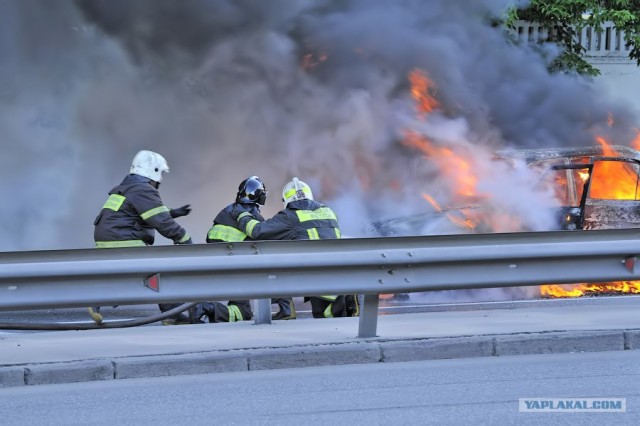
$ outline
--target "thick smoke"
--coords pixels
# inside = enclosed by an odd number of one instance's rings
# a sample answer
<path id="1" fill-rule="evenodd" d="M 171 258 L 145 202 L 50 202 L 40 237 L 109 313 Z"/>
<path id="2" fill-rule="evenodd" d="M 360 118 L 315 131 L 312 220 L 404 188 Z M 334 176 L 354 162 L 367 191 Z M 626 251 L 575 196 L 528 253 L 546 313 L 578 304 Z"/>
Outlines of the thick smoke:
<path id="1" fill-rule="evenodd" d="M 512 45 L 491 22 L 504 11 L 506 1 L 392 0 L 270 0 L 148 0 L 68 1 L 10 0 L 0 3 L 0 75 L 4 82 L 0 95 L 3 148 L 0 188 L 4 197 L 1 250 L 17 250 L 92 247 L 92 221 L 112 188 L 126 175 L 132 157 L 140 148 L 158 151 L 168 159 L 171 170 L 160 189 L 167 205 L 193 204 L 194 212 L 182 221 L 197 242 L 202 242 L 216 212 L 233 200 L 238 183 L 251 174 L 262 176 L 270 192 L 265 211 L 267 217 L 280 209 L 280 189 L 294 174 L 311 185 L 317 199 L 336 207 L 345 234 L 366 235 L 373 221 L 434 212 L 421 194 L 425 193 L 447 206 L 460 202 L 450 168 L 401 141 L 408 127 L 440 147 L 449 148 L 469 159 L 486 206 L 518 218 L 517 225 L 491 224 L 491 230 L 549 229 L 552 196 L 533 187 L 534 178 L 526 168 L 510 169 L 491 160 L 495 150 L 508 147 L 592 146 L 594 132 L 613 132 L 614 140 L 629 141 L 634 117 L 598 93 L 586 82 L 569 75 L 549 75 L 542 57 L 527 47 Z M 440 109 L 421 120 L 411 99 L 407 75 L 415 68 L 423 69 L 435 83 Z M 423 228 L 424 233 L 461 232 L 448 219 L 435 215 Z M 607 128 L 608 114 L 616 116 L 616 127 Z"/>

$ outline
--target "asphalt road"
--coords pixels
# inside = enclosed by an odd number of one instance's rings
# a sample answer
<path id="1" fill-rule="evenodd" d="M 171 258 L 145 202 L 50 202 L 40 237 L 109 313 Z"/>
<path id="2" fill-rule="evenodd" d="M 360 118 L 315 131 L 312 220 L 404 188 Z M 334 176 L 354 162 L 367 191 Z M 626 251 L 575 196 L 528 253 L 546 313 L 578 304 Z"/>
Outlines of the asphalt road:
<path id="1" fill-rule="evenodd" d="M 307 368 L 144 379 L 137 379 L 0 389 L 0 409 L 3 424 L 12 425 L 186 425 L 204 424 L 247 425 L 297 424 L 402 425 L 516 424 L 531 425 L 594 425 L 611 424 L 640 425 L 640 351 L 576 354 L 520 356 Z M 520 413 L 517 399 L 532 397 L 627 398 L 627 413 Z"/>

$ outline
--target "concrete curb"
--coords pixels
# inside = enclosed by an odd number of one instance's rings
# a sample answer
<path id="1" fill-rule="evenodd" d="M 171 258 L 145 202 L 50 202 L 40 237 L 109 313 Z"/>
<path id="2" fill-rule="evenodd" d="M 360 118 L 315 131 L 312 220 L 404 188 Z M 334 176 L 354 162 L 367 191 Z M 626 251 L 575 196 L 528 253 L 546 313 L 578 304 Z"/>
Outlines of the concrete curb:
<path id="1" fill-rule="evenodd" d="M 248 371 L 249 351 L 234 351 L 171 355 L 146 356 L 142 357 L 117 358 L 113 360 L 115 371 L 115 379 L 120 379 L 167 376 L 182 375 L 192 375 L 227 372 Z"/>
<path id="2" fill-rule="evenodd" d="M 426 360 L 536 354 L 628 350 L 640 349 L 640 330 L 599 330 L 595 331 L 563 331 L 456 337 L 446 337 L 403 340 L 369 339 L 356 342 L 234 350 L 226 350 L 168 355 L 157 355 L 85 360 L 66 362 L 31 364 L 0 367 L 0 388 L 30 385 L 54 384 L 135 378 L 218 373 L 335 365 Z"/>
<path id="3" fill-rule="evenodd" d="M 559 332 L 539 333 L 531 335 L 500 336 L 495 338 L 495 354 L 498 356 L 532 354 L 563 353 L 574 352 L 588 352 L 625 350 L 624 337 L 624 332 L 620 330 L 618 331 Z"/>
<path id="4" fill-rule="evenodd" d="M 84 382 L 102 380 L 109 380 L 114 378 L 114 368 L 113 363 L 107 360 L 89 360 L 73 362 L 63 363 L 26 365 L 24 369 L 24 385 L 33 385 Z"/>
<path id="5" fill-rule="evenodd" d="M 252 352 L 249 358 L 249 370 L 260 370 L 305 367 L 334 365 L 355 364 L 376 363 L 381 361 L 381 350 L 379 344 L 363 342 L 364 343 L 350 343 L 330 345 L 328 344 L 304 347 L 291 347 L 279 349 L 261 349 Z"/>

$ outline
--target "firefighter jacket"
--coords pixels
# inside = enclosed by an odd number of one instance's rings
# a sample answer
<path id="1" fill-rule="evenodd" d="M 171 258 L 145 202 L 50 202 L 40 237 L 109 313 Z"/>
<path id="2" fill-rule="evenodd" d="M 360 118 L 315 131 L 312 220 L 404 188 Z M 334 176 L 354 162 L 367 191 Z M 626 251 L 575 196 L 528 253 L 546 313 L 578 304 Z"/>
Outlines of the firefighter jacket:
<path id="1" fill-rule="evenodd" d="M 206 240 L 207 243 L 218 242 L 238 242 L 243 241 L 248 238 L 246 234 L 238 229 L 238 225 L 231 212 L 236 203 L 232 203 L 219 212 L 214 221 L 213 226 L 209 229 Z M 243 203 L 242 206 L 246 208 L 249 213 L 256 219 L 261 222 L 265 220 L 264 219 L 260 212 L 258 205 L 251 203 Z"/>
<path id="2" fill-rule="evenodd" d="M 231 212 L 236 203 L 232 203 L 219 212 L 214 221 L 213 225 L 209 230 L 206 239 L 206 243 L 223 242 L 240 242 L 249 239 L 246 234 L 238 229 L 236 220 L 233 219 Z M 228 309 L 228 318 L 225 320 L 231 322 L 251 319 L 253 314 L 249 300 L 230 300 L 227 305 Z M 265 221 L 260 212 L 258 205 L 251 203 L 244 203 L 241 205 L 251 213 L 253 217 L 260 221 Z"/>
<path id="3" fill-rule="evenodd" d="M 94 239 L 98 248 L 142 246 L 154 244 L 155 229 L 163 236 L 174 241 L 174 243 L 184 243 L 190 241 L 190 236 L 171 216 L 170 209 L 164 206 L 158 191 L 152 184 L 151 179 L 130 173 L 119 186 L 115 186 L 109 193 L 109 197 L 94 222 Z"/>
<path id="4" fill-rule="evenodd" d="M 250 212 L 243 212 L 238 217 L 238 227 L 254 240 L 306 240 L 329 239 L 339 239 L 341 235 L 336 214 L 330 208 L 312 200 L 299 200 L 288 203 L 287 208 L 279 212 L 272 218 L 262 222 L 253 217 Z M 339 296 L 327 295 L 320 298 L 333 301 Z"/>
<path id="5" fill-rule="evenodd" d="M 341 236 L 336 215 L 330 208 L 312 200 L 297 200 L 289 203 L 286 209 L 279 212 L 272 218 L 262 222 L 253 217 L 250 212 L 243 212 L 238 217 L 238 228 L 244 232 L 251 238 L 255 240 L 300 240 L 337 239 Z"/>

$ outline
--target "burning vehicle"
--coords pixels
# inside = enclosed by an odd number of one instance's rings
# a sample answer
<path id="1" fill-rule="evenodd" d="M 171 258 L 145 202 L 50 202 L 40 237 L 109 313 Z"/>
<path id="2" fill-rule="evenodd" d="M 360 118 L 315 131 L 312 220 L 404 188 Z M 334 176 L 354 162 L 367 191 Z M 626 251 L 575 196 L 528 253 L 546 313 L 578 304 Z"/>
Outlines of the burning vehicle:
<path id="1" fill-rule="evenodd" d="M 640 151 L 628 147 L 611 145 L 601 138 L 597 138 L 600 146 L 592 147 L 518 150 L 502 151 L 495 155 L 496 160 L 510 163 L 523 162 L 539 176 L 539 185 L 552 190 L 559 205 L 555 207 L 556 229 L 576 231 L 608 229 L 640 228 Z M 486 232 L 476 222 L 486 213 L 482 204 L 442 208 L 432 213 L 374 223 L 373 232 L 387 236 L 421 234 L 426 222 L 438 220 L 444 216 L 464 232 Z M 540 286 L 540 296 L 546 298 L 573 297 L 601 294 L 640 294 L 640 282 L 626 282 L 562 285 L 551 284 Z"/>
<path id="2" fill-rule="evenodd" d="M 638 184 L 640 168 L 640 152 L 628 147 L 611 145 L 603 141 L 601 145 L 596 147 L 543 149 L 500 151 L 495 156 L 496 160 L 508 162 L 522 161 L 530 168 L 536 171 L 540 179 L 538 185 L 551 189 L 560 205 L 556 207 L 556 230 L 578 230 L 640 228 L 640 189 Z M 458 207 L 438 207 L 435 212 L 419 215 L 409 218 L 393 219 L 373 224 L 373 232 L 386 236 L 420 234 L 425 222 L 446 215 L 451 222 L 464 230 L 475 232 L 487 232 L 481 227 L 471 224 L 474 219 L 482 215 L 483 204 L 472 204 Z M 523 230 L 528 230 L 527 224 L 523 224 Z"/>
<path id="3" fill-rule="evenodd" d="M 640 228 L 640 195 L 638 185 L 640 166 L 640 130 L 634 127 L 635 137 L 627 146 L 611 144 L 611 131 L 616 122 L 612 113 L 607 114 L 606 127 L 591 127 L 584 137 L 594 139 L 594 146 L 526 149 L 490 149 L 505 143 L 491 143 L 491 132 L 487 138 L 472 131 L 455 106 L 444 105 L 440 102 L 438 89 L 425 70 L 415 69 L 407 75 L 414 105 L 413 116 L 402 122 L 404 126 L 398 134 L 398 141 L 413 157 L 408 180 L 418 183 L 411 188 L 411 195 L 421 194 L 424 202 L 401 217 L 387 218 L 373 222 L 368 230 L 371 236 L 399 236 L 467 233 L 491 233 L 531 231 L 615 229 Z M 541 285 L 538 295 L 542 297 L 575 297 L 594 294 L 640 293 L 640 281 L 610 283 L 557 285 Z"/>
<path id="4" fill-rule="evenodd" d="M 568 230 L 614 229 L 640 227 L 640 203 L 638 181 L 640 166 L 640 152 L 624 146 L 611 146 L 602 140 L 599 147 L 526 150 L 509 153 L 499 153 L 498 157 L 503 159 L 518 158 L 526 162 L 528 166 L 540 170 L 542 174 L 541 184 L 546 184 L 553 188 L 556 197 L 561 203 L 558 212 L 558 228 Z"/>

